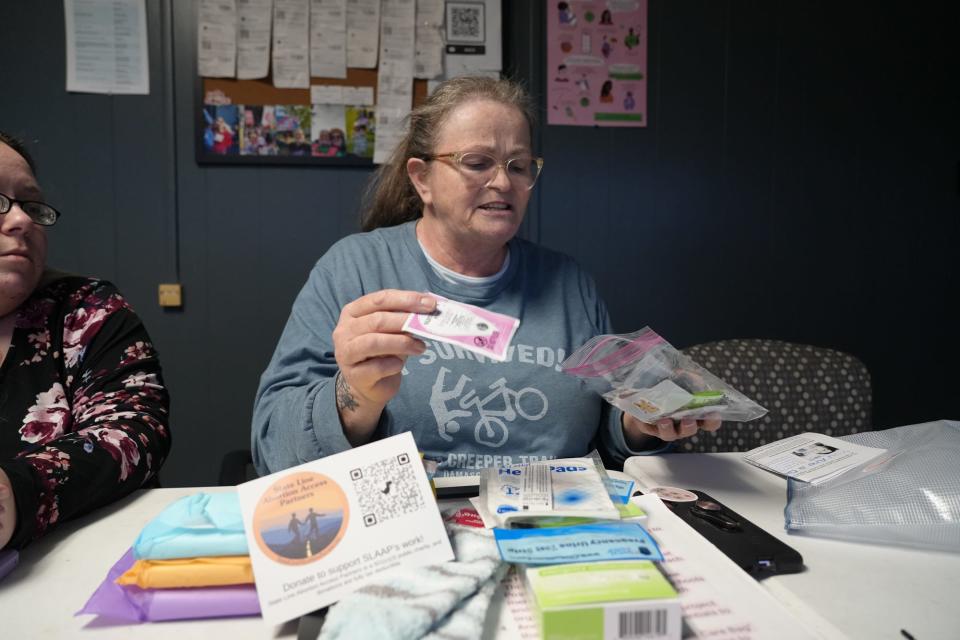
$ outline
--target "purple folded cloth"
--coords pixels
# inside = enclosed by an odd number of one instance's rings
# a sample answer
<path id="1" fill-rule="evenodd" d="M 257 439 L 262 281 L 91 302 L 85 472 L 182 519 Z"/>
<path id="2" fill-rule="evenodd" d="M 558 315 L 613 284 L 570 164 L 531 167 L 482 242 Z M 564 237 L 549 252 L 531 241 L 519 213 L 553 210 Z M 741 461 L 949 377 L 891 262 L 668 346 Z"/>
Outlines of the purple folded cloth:
<path id="1" fill-rule="evenodd" d="M 114 584 L 116 579 L 134 564 L 133 550 L 128 550 L 112 567 L 104 580 L 77 615 L 90 614 L 127 621 L 136 622 L 192 619 L 257 615 L 261 613 L 255 587 L 251 585 L 170 589 L 142 589 L 135 586 Z"/>

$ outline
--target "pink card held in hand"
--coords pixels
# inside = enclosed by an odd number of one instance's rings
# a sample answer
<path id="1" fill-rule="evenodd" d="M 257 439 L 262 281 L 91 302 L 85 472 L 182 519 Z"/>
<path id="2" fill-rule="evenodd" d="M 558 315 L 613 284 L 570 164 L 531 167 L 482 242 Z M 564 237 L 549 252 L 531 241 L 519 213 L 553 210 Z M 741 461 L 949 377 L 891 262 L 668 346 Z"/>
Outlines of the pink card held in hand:
<path id="1" fill-rule="evenodd" d="M 438 301 L 436 311 L 431 314 L 410 314 L 402 329 L 419 337 L 449 343 L 497 361 L 505 361 L 510 341 L 519 325 L 519 319 L 489 311 L 479 307 L 450 300 L 434 294 L 429 294 Z"/>

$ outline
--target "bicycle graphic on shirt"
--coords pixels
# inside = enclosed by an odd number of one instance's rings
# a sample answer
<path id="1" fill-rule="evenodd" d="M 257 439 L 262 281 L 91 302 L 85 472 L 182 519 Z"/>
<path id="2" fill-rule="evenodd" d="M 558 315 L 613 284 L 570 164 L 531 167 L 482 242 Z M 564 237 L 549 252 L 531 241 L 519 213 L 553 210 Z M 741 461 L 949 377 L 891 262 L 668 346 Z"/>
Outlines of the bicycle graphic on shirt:
<path id="1" fill-rule="evenodd" d="M 445 376 L 450 370 L 442 366 L 431 391 L 430 405 L 436 419 L 440 437 L 447 441 L 453 441 L 452 434 L 459 433 L 461 426 L 457 419 L 473 417 L 475 408 L 480 417 L 474 428 L 474 438 L 477 443 L 493 448 L 501 447 L 510 436 L 505 422 L 513 422 L 519 416 L 529 421 L 538 421 L 546 415 L 548 404 L 545 394 L 534 388 L 526 387 L 516 391 L 507 387 L 505 378 L 500 378 L 489 385 L 490 393 L 481 398 L 473 388 L 463 394 L 464 387 L 472 379 L 462 374 L 451 391 L 444 391 Z M 459 409 L 448 409 L 446 402 L 459 397 Z"/>

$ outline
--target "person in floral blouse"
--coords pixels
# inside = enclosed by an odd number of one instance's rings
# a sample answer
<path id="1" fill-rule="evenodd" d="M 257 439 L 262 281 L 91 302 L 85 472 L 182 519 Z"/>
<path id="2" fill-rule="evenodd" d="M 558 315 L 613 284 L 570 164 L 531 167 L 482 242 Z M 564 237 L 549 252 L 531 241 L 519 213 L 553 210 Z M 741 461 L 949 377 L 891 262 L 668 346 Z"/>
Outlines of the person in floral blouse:
<path id="1" fill-rule="evenodd" d="M 55 223 L 60 213 L 44 202 L 32 160 L 21 142 L 0 131 L 0 548 L 21 548 L 59 523 L 119 499 L 154 478 L 168 455 L 171 442 L 168 424 L 169 401 L 157 355 L 143 324 L 115 287 L 106 281 L 57 273 L 46 269 L 46 227 Z"/>

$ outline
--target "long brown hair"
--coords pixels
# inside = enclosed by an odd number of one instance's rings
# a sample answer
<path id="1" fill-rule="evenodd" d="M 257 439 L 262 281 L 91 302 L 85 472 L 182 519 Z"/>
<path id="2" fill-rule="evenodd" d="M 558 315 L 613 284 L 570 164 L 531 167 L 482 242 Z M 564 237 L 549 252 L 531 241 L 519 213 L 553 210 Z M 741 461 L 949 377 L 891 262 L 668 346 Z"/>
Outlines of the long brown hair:
<path id="1" fill-rule="evenodd" d="M 32 173 L 36 176 L 36 165 L 25 144 L 22 140 L 4 131 L 0 130 L 0 143 L 5 144 L 20 155 L 27 163 Z"/>
<path id="2" fill-rule="evenodd" d="M 525 89 L 514 81 L 465 76 L 445 81 L 420 105 L 409 113 L 406 133 L 387 162 L 374 173 L 364 193 L 361 220 L 364 231 L 401 224 L 422 217 L 422 203 L 407 174 L 406 164 L 409 158 L 428 158 L 433 151 L 438 133 L 445 119 L 456 108 L 473 100 L 490 100 L 517 108 L 526 118 L 532 131 L 536 118 L 536 109 Z"/>

